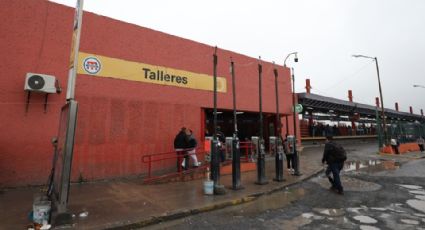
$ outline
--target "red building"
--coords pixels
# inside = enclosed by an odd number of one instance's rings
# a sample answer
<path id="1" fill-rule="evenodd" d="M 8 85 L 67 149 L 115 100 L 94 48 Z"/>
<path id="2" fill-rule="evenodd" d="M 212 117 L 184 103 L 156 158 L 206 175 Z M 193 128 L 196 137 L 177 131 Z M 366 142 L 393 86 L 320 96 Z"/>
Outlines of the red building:
<path id="1" fill-rule="evenodd" d="M 145 174 L 146 168 L 141 163 L 141 156 L 152 153 L 173 151 L 173 139 L 180 127 L 185 126 L 193 129 L 197 139 L 203 140 L 205 129 L 209 127 L 208 117 L 213 106 L 212 80 L 214 47 L 146 28 L 85 12 L 83 16 L 80 49 L 79 72 L 76 82 L 75 98 L 79 103 L 79 109 L 71 180 L 76 181 L 79 176 L 89 180 Z M 57 135 L 59 122 L 60 108 L 64 105 L 71 46 L 74 9 L 44 0 L 22 0 L 18 1 L 0 1 L 1 44 L 0 111 L 0 187 L 42 184 L 46 182 L 50 170 L 53 153 L 51 138 Z M 237 108 L 246 115 L 240 115 L 240 126 L 246 136 L 255 135 L 257 123 L 253 121 L 259 110 L 258 82 L 258 63 L 256 59 L 226 50 L 218 49 L 218 71 L 219 81 L 218 106 L 220 111 L 232 110 L 232 81 L 229 73 L 230 57 L 234 59 L 236 71 Z M 274 133 L 275 99 L 273 65 L 263 61 L 263 110 L 265 114 L 264 124 L 266 137 Z M 63 89 L 62 93 L 49 95 L 45 109 L 45 95 L 32 93 L 27 105 L 27 93 L 24 89 L 25 76 L 28 72 L 54 75 Z M 289 122 L 289 129 L 292 134 L 291 99 L 291 86 L 289 69 L 277 65 L 279 76 L 280 111 L 283 115 L 283 135 L 286 131 L 285 115 Z M 218 120 L 228 134 L 226 123 L 231 124 L 231 120 L 227 120 L 225 114 Z M 172 167 L 176 165 L 158 164 L 157 168 Z"/>

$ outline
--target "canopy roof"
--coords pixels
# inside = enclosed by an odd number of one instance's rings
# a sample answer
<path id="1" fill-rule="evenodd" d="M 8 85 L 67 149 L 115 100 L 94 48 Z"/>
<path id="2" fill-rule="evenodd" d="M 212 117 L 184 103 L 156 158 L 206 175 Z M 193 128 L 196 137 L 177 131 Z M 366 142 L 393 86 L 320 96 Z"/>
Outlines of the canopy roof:
<path id="1" fill-rule="evenodd" d="M 369 105 L 360 103 L 347 101 L 315 94 L 298 93 L 298 103 L 303 105 L 304 111 L 310 111 L 323 113 L 328 114 L 326 113 L 332 112 L 336 114 L 343 115 L 351 116 L 357 114 L 361 117 L 370 116 L 376 116 L 376 106 Z M 425 122 L 425 117 L 420 115 L 407 113 L 385 108 L 385 114 L 388 118 L 386 119 L 405 120 L 413 122 L 416 121 Z M 378 108 L 380 112 L 382 108 Z"/>

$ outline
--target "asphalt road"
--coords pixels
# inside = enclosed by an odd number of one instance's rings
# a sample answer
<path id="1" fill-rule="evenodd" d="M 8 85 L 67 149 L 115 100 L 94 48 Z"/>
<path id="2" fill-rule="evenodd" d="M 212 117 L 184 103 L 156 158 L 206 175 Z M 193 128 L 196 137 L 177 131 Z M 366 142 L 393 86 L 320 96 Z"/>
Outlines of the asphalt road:
<path id="1" fill-rule="evenodd" d="M 425 229 L 425 163 L 424 154 L 413 154 L 409 156 L 400 156 L 382 157 L 361 151 L 372 146 L 367 144 L 362 145 L 354 145 L 345 147 L 349 150 L 349 159 L 342 174 L 342 180 L 345 190 L 345 195 L 338 195 L 329 190 L 330 185 L 322 174 L 295 186 L 283 190 L 260 198 L 252 202 L 206 213 L 196 215 L 181 219 L 150 226 L 147 229 L 302 229 L 363 229 L 367 230 L 384 229 Z"/>

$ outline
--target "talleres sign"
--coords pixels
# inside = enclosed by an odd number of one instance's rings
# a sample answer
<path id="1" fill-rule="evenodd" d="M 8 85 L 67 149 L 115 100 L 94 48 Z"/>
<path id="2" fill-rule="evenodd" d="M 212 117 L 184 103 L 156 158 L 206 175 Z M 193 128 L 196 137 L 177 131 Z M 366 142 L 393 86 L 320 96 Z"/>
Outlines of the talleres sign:
<path id="1" fill-rule="evenodd" d="M 99 55 L 80 52 L 79 57 L 78 74 L 84 74 L 99 77 L 103 77 L 148 83 L 195 89 L 213 91 L 213 77 L 209 75 L 181 70 L 160 66 L 158 66 L 130 61 L 109 57 Z M 226 79 L 222 77 L 217 77 L 217 92 L 226 92 L 227 88 Z"/>

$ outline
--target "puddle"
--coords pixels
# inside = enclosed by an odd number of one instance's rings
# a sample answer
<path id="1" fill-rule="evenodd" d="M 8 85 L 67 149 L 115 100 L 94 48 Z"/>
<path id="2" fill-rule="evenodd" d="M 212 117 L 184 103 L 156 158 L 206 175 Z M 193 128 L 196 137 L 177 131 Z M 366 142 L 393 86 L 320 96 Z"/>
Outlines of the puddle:
<path id="1" fill-rule="evenodd" d="M 362 223 L 369 224 L 374 224 L 378 222 L 377 220 L 368 216 L 354 216 L 353 218 L 358 221 Z"/>
<path id="2" fill-rule="evenodd" d="M 304 213 L 301 215 L 303 218 L 317 220 L 321 220 L 325 219 L 325 217 L 317 215 L 316 215 L 313 213 Z"/>
<path id="3" fill-rule="evenodd" d="M 424 213 L 425 213 L 425 201 L 421 200 L 411 199 L 406 202 L 410 207 L 411 207 L 415 209 Z"/>
<path id="4" fill-rule="evenodd" d="M 290 220 L 277 220 L 267 221 L 265 224 L 266 228 L 275 229 L 295 230 L 297 230 L 300 228 L 313 222 L 313 219 L 311 218 L 305 218 L 303 215 L 305 214 L 298 216 Z"/>
<path id="5" fill-rule="evenodd" d="M 364 208 L 360 207 L 356 208 L 358 207 L 354 208 L 349 208 L 345 209 L 349 212 L 351 212 L 355 213 L 360 214 L 360 211 L 358 210 L 366 210 Z"/>
<path id="6" fill-rule="evenodd" d="M 424 200 L 425 202 L 425 196 L 423 195 L 416 195 L 415 198 L 419 200 Z"/>
<path id="7" fill-rule="evenodd" d="M 419 221 L 410 219 L 401 219 L 400 221 L 403 223 L 413 225 L 419 225 Z"/>
<path id="8" fill-rule="evenodd" d="M 363 230 L 381 230 L 378 228 L 373 226 L 367 225 L 360 225 L 360 229 Z"/>
<path id="9" fill-rule="evenodd" d="M 286 193 L 285 191 L 277 192 L 258 198 L 255 202 L 250 202 L 236 206 L 233 206 L 226 209 L 228 214 L 232 216 L 239 216 L 244 212 L 243 216 L 250 216 L 255 215 L 260 212 L 266 212 L 283 208 L 291 204 L 294 200 L 298 200 L 305 196 L 306 191 L 302 188 L 297 188 L 295 189 L 289 189 Z"/>
<path id="10" fill-rule="evenodd" d="M 425 214 L 418 213 L 414 213 L 415 216 L 421 217 L 425 217 Z"/>
<path id="11" fill-rule="evenodd" d="M 425 195 L 425 191 L 417 190 L 409 190 L 409 193 L 413 194 L 424 195 Z"/>
<path id="12" fill-rule="evenodd" d="M 379 190 L 383 187 L 382 186 L 376 183 L 370 182 L 347 176 L 341 176 L 341 181 L 345 191 L 367 192 L 375 191 Z M 318 184 L 323 188 L 327 190 L 328 190 L 331 185 L 326 176 L 322 175 L 319 175 L 319 176 L 312 179 L 311 181 Z"/>
<path id="13" fill-rule="evenodd" d="M 332 217 L 342 216 L 346 213 L 341 209 L 327 209 L 315 208 L 312 210 L 323 215 L 329 216 Z"/>
<path id="14" fill-rule="evenodd" d="M 398 186 L 409 189 L 414 190 L 421 190 L 422 188 L 422 186 L 414 185 L 408 185 L 402 184 L 398 184 Z"/>
<path id="15" fill-rule="evenodd" d="M 391 215 L 386 213 L 383 214 L 382 215 L 381 213 L 380 218 L 385 219 L 387 219 L 391 217 Z"/>
<path id="16" fill-rule="evenodd" d="M 394 170 L 399 168 L 400 167 L 400 163 L 395 161 L 390 160 L 386 161 L 378 160 L 370 160 L 368 161 L 349 161 L 345 163 L 343 171 L 346 172 L 362 171 L 371 172 L 377 172 L 385 170 Z"/>
<path id="17" fill-rule="evenodd" d="M 303 213 L 302 216 L 304 218 L 311 218 L 315 216 L 313 213 Z"/>

